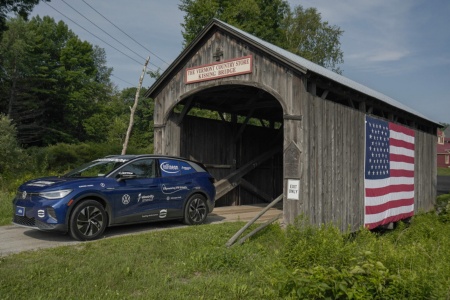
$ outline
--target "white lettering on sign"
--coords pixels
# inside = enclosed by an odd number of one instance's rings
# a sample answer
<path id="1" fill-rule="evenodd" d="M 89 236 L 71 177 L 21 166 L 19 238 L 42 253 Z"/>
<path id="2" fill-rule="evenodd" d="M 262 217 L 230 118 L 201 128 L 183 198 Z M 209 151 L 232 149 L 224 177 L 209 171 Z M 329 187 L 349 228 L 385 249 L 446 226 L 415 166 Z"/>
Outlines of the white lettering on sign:
<path id="1" fill-rule="evenodd" d="M 287 199 L 294 200 L 299 200 L 299 194 L 300 182 L 301 181 L 297 180 L 288 179 L 287 190 Z"/>
<path id="2" fill-rule="evenodd" d="M 186 71 L 185 83 L 187 84 L 226 77 L 247 74 L 252 72 L 252 56 L 250 55 L 244 57 L 227 61 L 220 63 L 211 64 L 197 67 L 189 68 Z"/>

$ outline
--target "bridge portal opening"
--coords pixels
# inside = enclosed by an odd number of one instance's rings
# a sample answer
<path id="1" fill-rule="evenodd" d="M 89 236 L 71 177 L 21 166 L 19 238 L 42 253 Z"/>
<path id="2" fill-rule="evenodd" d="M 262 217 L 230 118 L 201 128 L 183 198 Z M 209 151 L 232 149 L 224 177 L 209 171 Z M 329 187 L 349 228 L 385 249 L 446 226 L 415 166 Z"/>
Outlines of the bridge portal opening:
<path id="1" fill-rule="evenodd" d="M 217 190 L 216 206 L 247 205 L 259 203 L 270 202 L 278 196 L 283 193 L 283 109 L 275 97 L 269 93 L 253 86 L 239 85 L 224 85 L 205 89 L 182 100 L 173 110 L 170 118 L 179 126 L 180 142 L 180 156 L 203 162 L 217 180 L 216 186 Z"/>

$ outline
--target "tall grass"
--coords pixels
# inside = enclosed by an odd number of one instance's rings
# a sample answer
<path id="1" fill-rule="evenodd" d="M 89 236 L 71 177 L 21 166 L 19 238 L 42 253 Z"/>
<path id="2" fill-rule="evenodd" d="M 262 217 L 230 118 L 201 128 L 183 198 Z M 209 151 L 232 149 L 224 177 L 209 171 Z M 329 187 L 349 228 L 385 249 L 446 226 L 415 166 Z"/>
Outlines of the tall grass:
<path id="1" fill-rule="evenodd" d="M 0 259 L 0 295 L 5 299 L 45 298 L 50 299 L 201 299 L 450 299 L 450 222 L 444 222 L 432 213 L 415 216 L 411 225 L 400 224 L 395 230 L 381 234 L 365 230 L 352 234 L 343 234 L 333 226 L 312 227 L 300 221 L 284 230 L 274 224 L 240 246 L 225 248 L 225 242 L 244 224 L 234 223 L 196 226 L 107 239 L 86 243 L 13 255 Z"/>

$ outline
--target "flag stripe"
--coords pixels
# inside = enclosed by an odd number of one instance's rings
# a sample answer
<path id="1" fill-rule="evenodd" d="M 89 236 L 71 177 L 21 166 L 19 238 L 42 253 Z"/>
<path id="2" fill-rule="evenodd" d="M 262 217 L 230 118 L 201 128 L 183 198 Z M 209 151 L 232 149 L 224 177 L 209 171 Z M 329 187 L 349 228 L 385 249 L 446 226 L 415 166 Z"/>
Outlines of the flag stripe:
<path id="1" fill-rule="evenodd" d="M 385 211 L 391 208 L 393 208 L 405 206 L 410 206 L 414 204 L 414 198 L 410 198 L 408 199 L 402 199 L 393 201 L 390 203 L 386 203 L 374 206 L 366 206 L 366 213 L 371 214 L 377 214 Z"/>
<path id="2" fill-rule="evenodd" d="M 406 149 L 414 151 L 414 145 L 413 143 L 402 140 L 392 139 L 391 137 L 390 141 L 390 145 L 393 146 L 401 148 L 403 148 L 405 151 Z M 392 134 L 392 130 L 390 133 Z"/>
<path id="3" fill-rule="evenodd" d="M 408 155 L 392 154 L 391 152 L 390 157 L 391 161 L 401 162 L 405 163 L 409 163 L 413 165 L 411 166 L 414 166 L 414 157 L 406 156 Z"/>
<path id="4" fill-rule="evenodd" d="M 402 184 L 414 184 L 414 178 L 408 177 L 403 177 L 399 176 L 397 177 L 393 177 L 384 179 L 372 180 L 366 180 L 365 183 L 365 187 L 368 188 L 377 188 L 389 186 L 391 184 L 397 185 Z"/>
<path id="5" fill-rule="evenodd" d="M 396 169 L 392 169 L 391 168 L 390 173 L 392 177 L 410 177 L 414 178 L 414 170 L 412 167 L 412 170 Z"/>
<path id="6" fill-rule="evenodd" d="M 413 207 L 413 206 L 405 209 L 406 213 L 401 213 L 401 210 L 391 211 L 387 212 L 389 213 L 396 214 L 391 216 L 386 216 L 389 214 L 378 215 L 380 214 L 374 215 L 370 215 L 374 217 L 366 220 L 366 227 L 370 229 L 376 228 L 378 226 L 382 225 L 386 225 L 392 222 L 395 222 L 406 218 L 411 217 L 414 215 L 414 211 L 408 211 L 414 208 Z"/>
<path id="7" fill-rule="evenodd" d="M 392 193 L 403 192 L 409 192 L 414 191 L 414 187 L 413 185 L 405 184 L 401 184 L 399 185 L 390 185 L 385 187 L 377 188 L 366 188 L 366 196 L 371 197 L 375 197 L 379 196 L 388 195 Z"/>
<path id="8" fill-rule="evenodd" d="M 380 196 L 374 197 L 366 197 L 366 200 L 370 202 L 369 203 L 369 204 L 365 206 L 369 206 L 382 205 L 386 203 L 389 203 L 389 201 L 394 201 L 404 199 L 413 198 L 414 196 L 414 192 L 410 191 L 411 192 L 403 192 L 393 193 L 389 195 Z"/>

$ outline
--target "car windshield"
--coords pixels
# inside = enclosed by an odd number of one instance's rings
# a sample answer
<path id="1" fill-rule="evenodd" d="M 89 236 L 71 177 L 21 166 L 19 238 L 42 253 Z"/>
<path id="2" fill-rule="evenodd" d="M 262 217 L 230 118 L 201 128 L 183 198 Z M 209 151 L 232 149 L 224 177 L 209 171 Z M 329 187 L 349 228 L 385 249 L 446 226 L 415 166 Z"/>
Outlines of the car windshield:
<path id="1" fill-rule="evenodd" d="M 83 165 L 75 169 L 64 175 L 64 177 L 102 177 L 108 174 L 128 161 L 127 159 L 115 158 L 101 158 L 103 159 L 98 159 L 91 162 Z"/>

